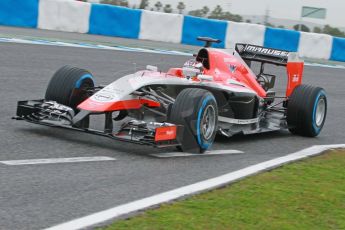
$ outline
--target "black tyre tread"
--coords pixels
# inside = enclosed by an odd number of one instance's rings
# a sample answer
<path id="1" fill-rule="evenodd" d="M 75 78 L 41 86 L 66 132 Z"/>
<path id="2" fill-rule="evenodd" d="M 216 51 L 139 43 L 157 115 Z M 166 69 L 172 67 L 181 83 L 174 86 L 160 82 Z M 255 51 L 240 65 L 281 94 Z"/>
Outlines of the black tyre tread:
<path id="1" fill-rule="evenodd" d="M 300 134 L 301 130 L 301 124 L 302 120 L 298 118 L 304 115 L 302 113 L 303 111 L 297 108 L 301 108 L 305 103 L 306 99 L 306 97 L 299 98 L 299 97 L 295 95 L 300 95 L 310 86 L 304 85 L 302 85 L 296 88 L 291 96 L 289 103 L 288 116 L 288 123 L 293 125 L 294 127 L 294 133 L 296 134 Z"/>
<path id="2" fill-rule="evenodd" d="M 80 79 L 81 76 L 88 74 L 93 75 L 89 71 L 82 69 L 74 67 L 69 66 L 65 66 L 61 68 L 54 74 L 49 83 L 46 91 L 45 98 L 47 100 L 51 100 L 67 106 L 75 107 L 76 105 L 71 102 L 72 93 L 75 87 L 76 82 Z"/>
<path id="3" fill-rule="evenodd" d="M 303 110 L 297 108 L 302 108 L 302 107 L 306 102 L 306 97 L 300 97 L 299 95 L 305 94 L 303 93 L 310 91 L 308 90 L 309 86 L 307 85 L 301 85 L 297 87 L 296 87 L 291 96 L 289 101 L 288 110 L 288 114 L 287 119 L 288 117 L 288 123 L 293 126 L 293 133 L 297 134 L 301 134 L 302 119 L 297 119 L 300 117 L 304 117 Z"/>
<path id="4" fill-rule="evenodd" d="M 176 124 L 184 124 L 185 120 L 184 122 L 185 116 L 184 118 L 180 111 L 184 111 L 186 109 L 191 109 L 192 114 L 197 114 L 198 112 L 198 106 L 201 102 L 203 98 L 203 96 L 208 95 L 212 95 L 210 92 L 204 89 L 196 88 L 188 88 L 183 90 L 178 94 L 178 95 L 171 109 L 171 111 L 168 118 L 169 122 Z M 196 134 L 194 129 L 192 132 L 196 139 Z M 206 150 L 200 148 L 200 152 L 202 153 Z M 194 100 L 191 99 L 193 98 Z"/>
<path id="5" fill-rule="evenodd" d="M 302 98 L 300 99 L 294 95 L 299 95 L 301 94 L 303 89 L 305 89 L 306 86 L 302 85 L 300 86 L 295 88 L 290 98 L 288 106 L 288 113 L 287 117 L 288 121 L 288 124 L 292 125 L 296 134 L 299 134 L 300 132 L 300 119 L 297 118 L 300 116 L 300 111 L 299 109 L 304 102 L 305 98 Z"/>
<path id="6" fill-rule="evenodd" d="M 182 108 L 193 108 L 193 113 L 196 113 L 195 108 L 195 103 L 192 99 L 191 101 L 190 98 L 194 98 L 199 95 L 201 96 L 207 93 L 209 93 L 207 90 L 195 88 L 188 88 L 184 90 L 177 96 L 176 101 L 178 101 L 178 103 L 174 103 L 172 109 L 170 117 L 171 119 L 172 117 L 174 122 L 179 122 L 183 121 L 184 118 L 179 114 Z M 182 100 L 182 104 L 181 102 Z"/>
<path id="7" fill-rule="evenodd" d="M 171 113 L 171 117 L 180 118 L 182 118 L 179 113 L 181 108 L 185 108 L 187 103 L 190 107 L 191 105 L 193 109 L 195 109 L 194 102 L 189 98 L 193 98 L 199 95 L 202 95 L 209 92 L 206 90 L 195 88 L 188 88 L 184 90 L 177 96 L 176 101 L 182 101 L 182 103 L 174 103 Z"/>

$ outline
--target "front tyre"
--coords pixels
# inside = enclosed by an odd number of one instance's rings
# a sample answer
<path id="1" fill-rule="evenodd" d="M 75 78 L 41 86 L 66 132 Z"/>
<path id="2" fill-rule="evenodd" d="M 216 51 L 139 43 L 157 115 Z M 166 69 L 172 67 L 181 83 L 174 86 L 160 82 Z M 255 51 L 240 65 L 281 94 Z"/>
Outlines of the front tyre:
<path id="1" fill-rule="evenodd" d="M 202 153 L 209 149 L 213 143 L 218 129 L 218 109 L 216 100 L 212 93 L 204 89 L 192 88 L 187 88 L 180 92 L 171 108 L 169 116 L 169 122 L 175 124 L 184 126 L 184 131 L 182 141 L 182 150 L 187 151 L 192 142 L 188 140 L 190 135 L 194 138 L 193 142 L 196 142 L 200 153 Z"/>
<path id="2" fill-rule="evenodd" d="M 314 137 L 318 135 L 321 131 L 324 125 L 326 119 L 327 109 L 327 97 L 323 88 L 306 85 L 301 85 L 296 87 L 290 97 L 288 102 L 287 113 L 287 121 L 290 131 L 294 134 L 298 134 L 303 136 Z"/>
<path id="3" fill-rule="evenodd" d="M 89 97 L 87 90 L 89 88 L 94 88 L 94 83 L 92 74 L 86 70 L 74 67 L 68 66 L 64 66 L 57 71 L 53 76 L 50 81 L 46 90 L 45 99 L 51 101 L 56 101 L 57 103 L 65 105 L 70 107 L 77 111 L 77 106 L 83 101 Z"/>

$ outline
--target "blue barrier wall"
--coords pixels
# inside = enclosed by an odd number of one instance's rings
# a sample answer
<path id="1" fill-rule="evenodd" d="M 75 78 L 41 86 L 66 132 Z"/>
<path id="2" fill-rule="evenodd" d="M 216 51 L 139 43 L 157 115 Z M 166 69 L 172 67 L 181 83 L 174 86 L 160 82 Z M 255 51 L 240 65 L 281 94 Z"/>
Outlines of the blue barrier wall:
<path id="1" fill-rule="evenodd" d="M 264 42 L 264 46 L 266 47 L 280 49 L 287 50 L 292 52 L 296 52 L 298 49 L 299 42 L 300 36 L 300 32 L 290 30 L 273 28 L 267 27 L 266 29 Z"/>
<path id="2" fill-rule="evenodd" d="M 0 0 L 0 25 L 14 26 L 27 27 L 31 27 L 36 28 L 38 19 L 38 10 L 39 0 L 24 0 L 20 1 L 14 0 Z"/>
<path id="3" fill-rule="evenodd" d="M 182 31 L 182 43 L 185 44 L 203 46 L 204 42 L 197 41 L 196 38 L 199 36 L 205 36 L 215 38 L 222 40 L 222 43 L 213 45 L 214 47 L 225 48 L 225 39 L 227 27 L 227 21 L 212 20 L 201 18 L 194 17 L 190 16 L 185 16 L 184 19 Z"/>
<path id="4" fill-rule="evenodd" d="M 335 37 L 333 39 L 333 43 L 331 55 L 331 60 L 340 61 L 345 61 L 345 38 L 341 38 Z"/>
<path id="5" fill-rule="evenodd" d="M 96 4 L 92 4 L 89 25 L 89 33 L 102 35 L 122 37 L 129 38 L 139 38 L 141 12 L 141 10 L 135 10 L 126 8 L 107 5 Z"/>
<path id="6" fill-rule="evenodd" d="M 164 30 L 169 30 L 169 25 L 160 26 L 158 21 L 154 30 L 150 25 L 150 17 L 146 17 L 147 20 L 142 19 L 142 10 L 132 9 L 108 5 L 83 3 L 78 2 L 54 0 L 46 1 L 42 4 L 43 0 L 0 0 L 0 25 L 38 28 L 76 32 L 87 32 L 93 34 L 138 39 L 142 33 L 147 37 L 159 38 L 162 42 L 168 42 L 172 40 L 178 43 L 201 46 L 204 44 L 195 39 L 199 36 L 206 36 L 216 38 L 222 40 L 222 43 L 213 45 L 219 48 L 227 48 L 232 47 L 234 42 L 228 42 L 231 41 L 241 42 L 243 39 L 247 43 L 253 43 L 267 47 L 297 52 L 309 58 L 321 58 L 338 61 L 345 61 L 345 38 L 329 37 L 323 37 L 317 34 L 310 33 L 306 34 L 297 31 L 267 27 L 263 29 L 260 26 L 252 24 L 252 27 L 260 27 L 255 30 L 249 29 L 248 24 L 238 23 L 228 23 L 227 21 L 213 20 L 188 16 L 183 16 L 183 24 L 180 15 L 171 15 L 168 17 L 175 17 L 179 23 L 175 24 L 174 31 L 175 38 L 170 40 L 168 33 L 164 34 Z M 60 12 L 58 5 L 64 9 L 75 9 L 72 7 L 81 7 L 77 9 L 78 17 L 82 23 L 67 22 L 75 17 L 76 12 L 72 10 L 68 11 Z M 155 36 L 156 32 L 161 30 L 164 36 Z M 317 49 L 318 52 L 308 52 L 312 49 Z M 68 21 L 61 21 L 60 16 L 63 15 L 63 19 Z M 55 7 L 53 11 L 51 6 Z M 141 28 L 142 23 L 145 25 Z M 69 4 L 69 8 L 65 5 Z M 151 35 L 146 33 L 154 33 Z"/>

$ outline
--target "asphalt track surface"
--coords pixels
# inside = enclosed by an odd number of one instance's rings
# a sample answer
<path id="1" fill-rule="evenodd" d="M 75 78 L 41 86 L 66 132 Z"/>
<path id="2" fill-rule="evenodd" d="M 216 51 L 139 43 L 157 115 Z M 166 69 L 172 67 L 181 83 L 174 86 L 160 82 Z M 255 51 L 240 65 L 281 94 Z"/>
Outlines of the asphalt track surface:
<path id="1" fill-rule="evenodd" d="M 325 87 L 328 94 L 328 112 L 326 124 L 320 136 L 316 138 L 295 137 L 286 131 L 229 138 L 218 138 L 212 149 L 231 149 L 243 151 L 243 154 L 206 156 L 200 157 L 155 158 L 148 154 L 163 152 L 156 149 L 119 142 L 104 138 L 81 133 L 39 126 L 10 119 L 15 113 L 17 100 L 43 98 L 49 78 L 56 70 L 66 64 L 73 65 L 90 70 L 94 74 L 98 84 L 107 84 L 127 72 L 134 71 L 133 62 L 139 67 L 154 63 L 164 70 L 173 66 L 181 66 L 187 57 L 165 55 L 63 47 L 0 43 L 0 161 L 11 160 L 52 158 L 87 157 L 103 156 L 116 158 L 116 161 L 70 163 L 66 164 L 56 164 L 17 166 L 0 165 L 0 229 L 39 229 L 51 226 L 132 201 L 234 171 L 247 166 L 288 154 L 313 145 L 345 143 L 344 121 L 345 107 L 345 70 L 319 67 L 305 67 L 304 83 Z M 1 27 L 0 33 L 9 33 L 13 34 L 30 33 L 40 37 L 42 32 L 50 36 L 73 36 L 73 39 L 84 39 L 90 35 L 84 35 L 19 29 L 14 30 Z M 285 69 L 279 68 L 271 71 L 280 76 L 277 81 L 285 79 Z M 106 38 L 94 36 L 92 41 L 96 41 Z M 283 90 L 282 86 L 278 86 L 278 91 Z M 174 151 L 173 148 L 163 151 Z"/>

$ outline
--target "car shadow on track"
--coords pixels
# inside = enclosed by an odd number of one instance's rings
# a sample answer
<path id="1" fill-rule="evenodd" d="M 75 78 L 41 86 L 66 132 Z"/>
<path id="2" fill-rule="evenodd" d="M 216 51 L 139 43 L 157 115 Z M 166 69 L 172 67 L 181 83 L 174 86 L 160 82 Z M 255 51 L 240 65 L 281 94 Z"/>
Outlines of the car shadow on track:
<path id="1" fill-rule="evenodd" d="M 237 134 L 231 137 L 226 137 L 221 135 L 217 135 L 215 141 L 215 143 L 220 143 L 224 144 L 229 143 L 229 144 L 234 143 L 241 144 L 239 143 L 244 143 L 260 141 L 278 139 L 285 138 L 293 136 L 290 132 L 281 130 L 277 131 L 275 131 L 262 133 L 252 134 L 247 135 L 241 134 Z"/>
<path id="2" fill-rule="evenodd" d="M 37 141 L 42 141 L 42 138 L 55 139 L 63 141 L 72 142 L 78 144 L 85 145 L 85 149 L 91 152 L 90 148 L 99 148 L 111 151 L 111 152 L 118 153 L 118 152 L 123 153 L 146 157 L 149 157 L 150 154 L 154 154 L 168 152 L 174 152 L 177 150 L 174 148 L 160 149 L 149 147 L 151 146 L 134 145 L 129 143 L 114 141 L 110 139 L 92 135 L 84 133 L 80 133 L 61 129 L 54 129 L 46 127 L 21 127 L 15 130 L 22 133 L 28 133 L 31 138 L 35 139 L 35 136 L 38 136 Z M 232 137 L 226 137 L 218 135 L 217 136 L 215 141 L 215 145 L 226 145 L 226 149 L 231 148 L 232 144 L 241 145 L 250 143 L 267 141 L 267 140 L 271 141 L 276 139 L 287 138 L 292 135 L 286 131 L 275 131 L 275 132 L 247 135 L 236 135 Z M 97 152 L 97 149 L 93 150 Z"/>
<path id="3" fill-rule="evenodd" d="M 35 135 L 37 137 L 37 141 L 41 143 L 43 138 L 53 139 L 57 139 L 63 141 L 72 142 L 76 144 L 85 145 L 85 149 L 89 152 L 91 147 L 92 148 L 100 148 L 105 150 L 109 150 L 115 153 L 123 153 L 136 155 L 141 156 L 146 156 L 153 153 L 158 153 L 162 152 L 162 150 L 150 147 L 151 146 L 134 145 L 130 143 L 115 141 L 109 138 L 97 136 L 85 133 L 81 133 L 60 129 L 44 127 L 31 127 L 29 128 L 19 128 L 15 130 L 16 132 L 27 133 L 32 138 L 30 139 L 35 139 Z M 169 150 L 171 151 L 175 149 L 173 148 Z M 98 151 L 97 149 L 93 151 Z"/>

